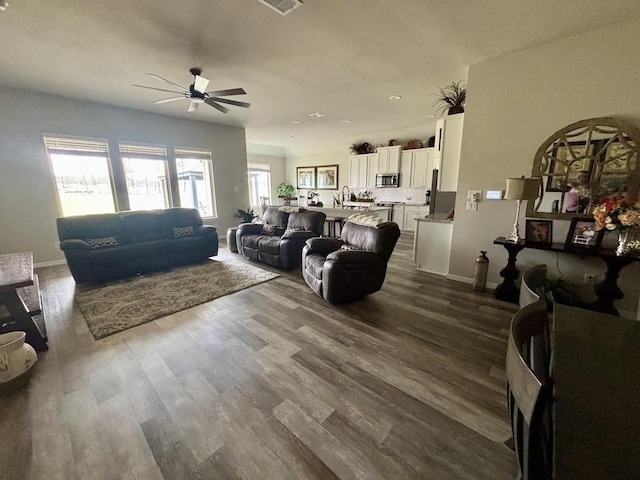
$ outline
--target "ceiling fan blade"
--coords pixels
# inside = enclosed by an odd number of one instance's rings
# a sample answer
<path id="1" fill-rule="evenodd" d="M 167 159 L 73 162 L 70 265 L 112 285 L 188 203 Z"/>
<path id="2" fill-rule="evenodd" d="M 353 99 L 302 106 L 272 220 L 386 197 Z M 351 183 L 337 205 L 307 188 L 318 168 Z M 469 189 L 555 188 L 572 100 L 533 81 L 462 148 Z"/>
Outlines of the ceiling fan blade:
<path id="1" fill-rule="evenodd" d="M 213 99 L 210 98 L 205 100 L 205 103 L 209 105 L 223 113 L 227 113 L 231 110 L 215 102 Z"/>
<path id="2" fill-rule="evenodd" d="M 178 84 L 166 79 L 155 74 L 147 73 L 147 75 L 158 79 L 177 87 L 178 87 L 184 90 L 184 89 L 185 88 Z"/>
<path id="3" fill-rule="evenodd" d="M 177 94 L 187 93 L 187 91 L 185 90 L 178 91 L 162 89 L 158 88 L 141 85 L 135 84 L 132 85 L 132 86 L 160 91 L 172 93 L 179 93 Z"/>
<path id="4" fill-rule="evenodd" d="M 242 88 L 233 88 L 235 89 L 220 90 L 216 91 L 206 92 L 207 94 L 208 95 L 212 97 L 217 96 L 224 96 L 235 95 L 246 94 L 246 91 Z"/>
<path id="5" fill-rule="evenodd" d="M 190 104 L 188 108 L 188 112 L 193 112 L 197 111 L 199 103 L 190 102 Z"/>
<path id="6" fill-rule="evenodd" d="M 184 99 L 187 98 L 183 96 L 181 97 L 173 97 L 171 98 L 158 100 L 153 102 L 155 104 L 162 104 Z"/>
<path id="7" fill-rule="evenodd" d="M 233 100 L 216 97 L 211 97 L 209 98 L 217 102 L 228 104 L 244 108 L 248 108 L 250 107 L 250 103 L 237 101 Z"/>
<path id="8" fill-rule="evenodd" d="M 209 83 L 209 80 L 199 75 L 195 75 L 194 85 L 194 89 L 199 92 L 204 93 Z"/>

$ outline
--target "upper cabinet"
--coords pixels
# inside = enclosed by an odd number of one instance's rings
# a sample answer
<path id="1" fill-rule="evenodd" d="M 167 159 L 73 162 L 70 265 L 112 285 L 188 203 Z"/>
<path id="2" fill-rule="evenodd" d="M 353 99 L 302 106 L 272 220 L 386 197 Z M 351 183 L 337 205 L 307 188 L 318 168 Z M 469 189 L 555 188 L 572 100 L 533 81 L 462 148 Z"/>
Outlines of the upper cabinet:
<path id="1" fill-rule="evenodd" d="M 434 166 L 434 148 L 421 148 L 423 149 L 403 150 L 401 156 L 401 164 L 400 187 L 405 188 L 431 188 L 432 177 L 432 173 Z"/>
<path id="2" fill-rule="evenodd" d="M 400 170 L 400 162 L 402 147 L 398 144 L 397 146 L 379 147 L 377 149 L 378 160 L 376 173 L 398 173 Z"/>
<path id="3" fill-rule="evenodd" d="M 349 157 L 349 188 L 371 188 L 375 186 L 375 176 L 377 172 L 378 164 L 378 153 L 371 154 L 353 155 Z"/>
<path id="4" fill-rule="evenodd" d="M 457 191 L 461 146 L 463 130 L 464 114 L 458 114 L 445 117 L 437 121 L 436 126 L 434 161 L 434 168 L 439 170 L 439 181 L 438 190 L 443 191 Z"/>

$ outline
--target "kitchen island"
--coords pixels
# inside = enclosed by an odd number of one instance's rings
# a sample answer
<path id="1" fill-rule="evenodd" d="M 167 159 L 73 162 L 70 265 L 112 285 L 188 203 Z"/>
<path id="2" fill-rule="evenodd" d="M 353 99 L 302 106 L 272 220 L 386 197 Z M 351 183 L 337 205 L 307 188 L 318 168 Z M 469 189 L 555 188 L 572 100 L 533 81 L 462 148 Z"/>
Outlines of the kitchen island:
<path id="1" fill-rule="evenodd" d="M 451 250 L 453 224 L 453 220 L 446 220 L 446 215 L 435 215 L 424 218 L 416 218 L 416 229 L 414 239 L 413 260 L 419 270 L 446 276 L 449 272 L 449 265 Z"/>
<path id="2" fill-rule="evenodd" d="M 382 219 L 386 221 L 391 221 L 392 213 L 392 208 L 385 206 L 376 206 L 372 203 L 365 203 L 363 207 L 357 206 L 351 206 L 343 208 L 305 206 L 304 208 L 314 211 L 319 211 L 325 213 L 327 217 L 325 224 L 325 234 L 333 236 L 339 236 L 339 232 L 342 224 L 336 223 L 336 219 L 345 219 L 354 214 L 368 214 Z M 365 202 L 356 202 L 360 204 Z"/>

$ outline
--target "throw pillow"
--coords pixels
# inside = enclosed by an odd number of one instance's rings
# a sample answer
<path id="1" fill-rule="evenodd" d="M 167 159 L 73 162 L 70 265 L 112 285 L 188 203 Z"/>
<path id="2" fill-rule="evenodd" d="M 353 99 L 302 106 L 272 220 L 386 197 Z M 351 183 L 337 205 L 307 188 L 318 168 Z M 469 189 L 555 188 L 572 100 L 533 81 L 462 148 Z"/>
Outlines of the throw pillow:
<path id="1" fill-rule="evenodd" d="M 359 248 L 351 245 L 346 244 L 342 244 L 344 245 L 341 245 L 340 250 L 350 251 L 359 250 L 363 250 Z"/>
<path id="2" fill-rule="evenodd" d="M 119 246 L 116 236 L 110 236 L 106 237 L 91 239 L 86 239 L 87 243 L 89 243 L 91 249 L 99 249 Z"/>
<path id="3" fill-rule="evenodd" d="M 188 226 L 184 227 L 172 227 L 173 234 L 174 238 L 186 237 L 187 236 L 192 236 L 194 235 L 194 231 L 193 226 Z"/>
<path id="4" fill-rule="evenodd" d="M 277 233 L 276 232 L 277 226 L 275 225 L 263 224 L 261 233 L 264 235 L 273 236 Z"/>
<path id="5" fill-rule="evenodd" d="M 286 238 L 290 237 L 294 232 L 304 231 L 303 229 L 299 228 L 288 228 L 284 230 L 283 237 Z"/>

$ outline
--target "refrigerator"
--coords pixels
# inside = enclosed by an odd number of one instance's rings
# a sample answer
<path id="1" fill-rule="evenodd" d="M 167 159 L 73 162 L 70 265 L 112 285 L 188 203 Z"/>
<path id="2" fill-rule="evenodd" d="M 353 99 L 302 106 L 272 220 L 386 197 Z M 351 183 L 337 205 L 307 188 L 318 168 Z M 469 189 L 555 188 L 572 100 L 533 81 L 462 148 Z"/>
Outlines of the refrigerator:
<path id="1" fill-rule="evenodd" d="M 441 191 L 438 189 L 439 179 L 439 170 L 434 168 L 432 179 L 430 205 L 429 214 L 430 216 L 437 215 L 446 215 L 455 207 L 456 191 Z"/>

